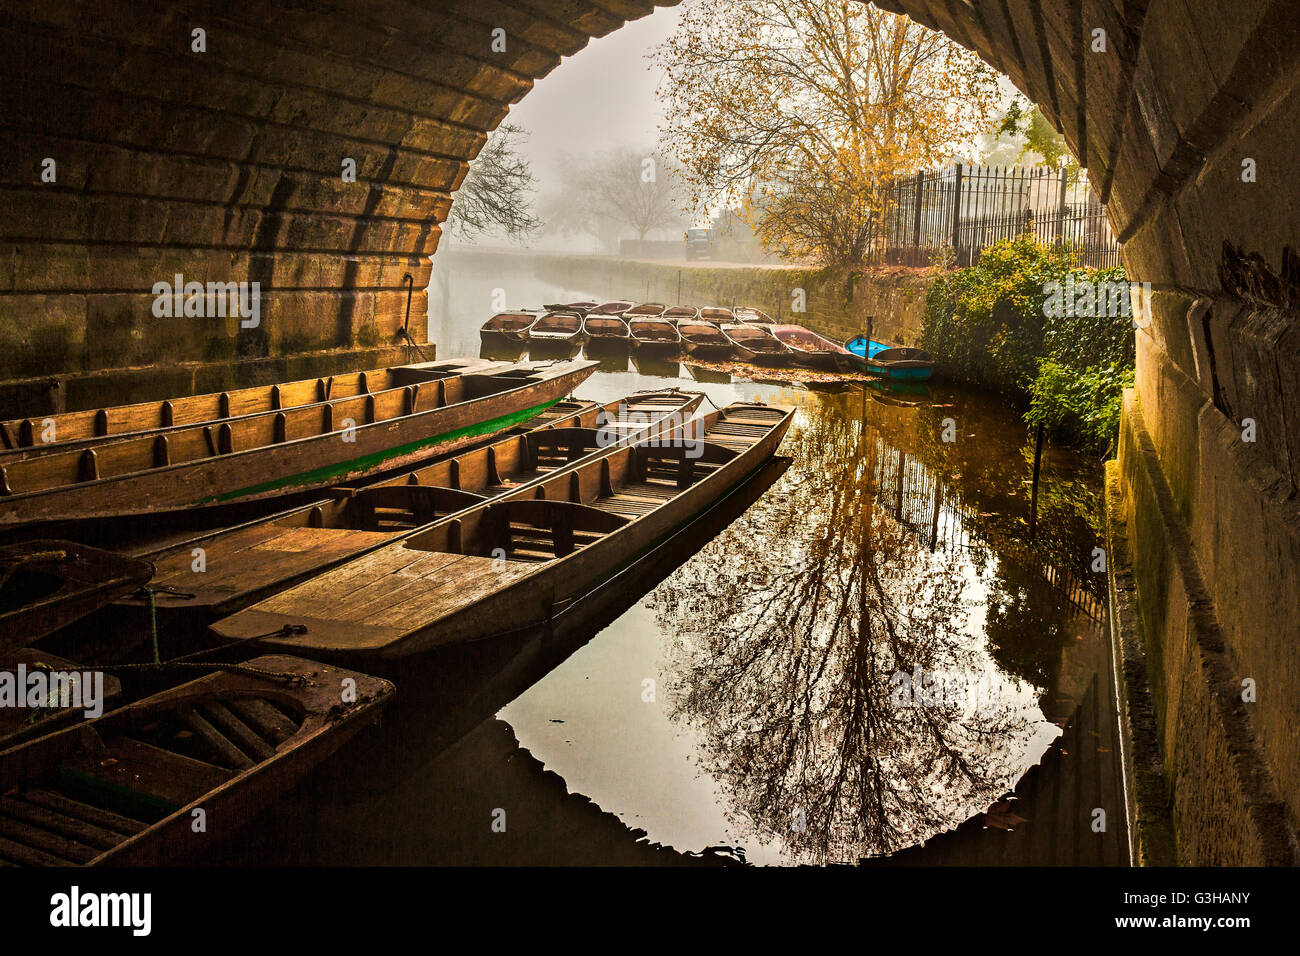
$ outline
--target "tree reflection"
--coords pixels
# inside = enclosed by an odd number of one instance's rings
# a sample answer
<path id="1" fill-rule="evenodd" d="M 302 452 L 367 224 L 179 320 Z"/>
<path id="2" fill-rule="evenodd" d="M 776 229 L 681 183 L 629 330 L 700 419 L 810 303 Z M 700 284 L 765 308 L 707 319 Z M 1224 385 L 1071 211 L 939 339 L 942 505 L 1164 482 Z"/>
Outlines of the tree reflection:
<path id="1" fill-rule="evenodd" d="M 707 768 L 729 793 L 731 821 L 747 839 L 782 842 L 792 857 L 807 862 L 846 860 L 893 851 L 960 823 L 1004 793 L 1023 769 L 1026 745 L 1041 718 L 1032 689 L 1011 680 L 978 706 L 954 693 L 906 707 L 897 673 L 988 678 L 994 670 L 977 614 L 983 600 L 980 570 L 964 558 L 933 551 L 894 518 L 887 501 L 880 501 L 873 476 L 890 449 L 845 408 L 858 397 L 827 396 L 806 406 L 784 449 L 796 463 L 766 498 L 651 595 L 659 625 L 673 637 L 669 653 L 679 685 L 670 689 L 672 716 L 698 728 Z"/>

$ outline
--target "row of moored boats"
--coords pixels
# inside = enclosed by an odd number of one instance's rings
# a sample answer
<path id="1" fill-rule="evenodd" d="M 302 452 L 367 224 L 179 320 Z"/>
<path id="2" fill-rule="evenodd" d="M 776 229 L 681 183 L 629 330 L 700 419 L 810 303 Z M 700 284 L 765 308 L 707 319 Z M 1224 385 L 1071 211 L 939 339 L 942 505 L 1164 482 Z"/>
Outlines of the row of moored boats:
<path id="1" fill-rule="evenodd" d="M 140 864 L 193 860 L 209 838 L 194 822 L 199 810 L 224 832 L 255 814 L 373 719 L 394 694 L 394 684 L 372 674 L 400 674 L 404 686 L 436 674 L 439 651 L 505 633 L 545 633 L 588 596 L 729 495 L 773 455 L 792 419 L 789 408 L 743 402 L 703 412 L 701 394 L 672 389 L 637 393 L 607 404 L 571 398 L 595 362 L 515 363 L 457 359 L 0 423 L 0 527 L 12 543 L 0 548 L 0 703 L 14 704 L 14 681 L 70 673 L 103 679 L 104 714 L 89 720 L 74 696 L 28 709 L 0 705 L 0 865 Z M 112 548 L 144 525 L 171 531 L 149 543 Z M 204 530 L 181 533 L 181 513 L 210 516 Z"/>
<path id="2" fill-rule="evenodd" d="M 670 306 L 618 300 L 602 303 L 587 301 L 548 305 L 538 310 L 505 311 L 495 315 L 479 330 L 485 345 L 512 344 L 628 347 L 647 352 L 686 355 L 700 360 L 725 361 L 735 360 L 770 366 L 793 365 L 833 372 L 862 372 L 917 382 L 928 378 L 934 365 L 929 355 L 920 349 L 891 345 L 860 334 L 841 345 L 803 326 L 778 322 L 760 309 L 748 308 Z"/>

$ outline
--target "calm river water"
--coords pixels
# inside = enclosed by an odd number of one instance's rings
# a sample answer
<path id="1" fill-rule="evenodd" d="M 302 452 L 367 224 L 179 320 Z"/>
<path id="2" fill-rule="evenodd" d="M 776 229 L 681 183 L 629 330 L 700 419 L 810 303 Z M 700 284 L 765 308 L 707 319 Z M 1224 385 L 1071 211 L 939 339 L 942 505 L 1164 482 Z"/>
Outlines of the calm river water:
<path id="1" fill-rule="evenodd" d="M 1110 804 L 1112 843 L 1124 843 L 1122 802 L 1109 727 L 1108 649 L 1103 628 L 1103 576 L 1089 569 L 1098 538 L 1100 466 L 1055 448 L 1045 454 L 1035 540 L 1027 532 L 1033 447 L 1019 414 L 994 399 L 944 386 L 899 393 L 748 381 L 667 363 L 638 368 L 626 355 L 607 359 L 578 395 L 606 401 L 639 389 L 675 385 L 702 390 L 719 406 L 738 399 L 788 403 L 799 409 L 778 461 L 726 508 L 617 590 L 591 631 L 570 642 L 490 643 L 449 653 L 436 669 L 400 679 L 397 710 L 229 850 L 231 858 L 305 863 L 422 864 L 822 863 L 855 861 L 913 847 L 974 817 L 999 832 L 1031 825 L 998 803 L 1045 754 L 1065 781 L 1032 817 L 1047 836 L 1069 863 L 1092 858 L 1075 815 Z M 615 288 L 561 288 L 537 279 L 523 257 L 451 255 L 436 260 L 429 329 L 441 357 L 479 353 L 478 331 L 499 288 L 511 306 L 634 294 Z M 1057 767 L 1082 745 L 1084 773 Z M 1067 746 L 1061 730 L 1073 722 L 1083 743 Z"/>

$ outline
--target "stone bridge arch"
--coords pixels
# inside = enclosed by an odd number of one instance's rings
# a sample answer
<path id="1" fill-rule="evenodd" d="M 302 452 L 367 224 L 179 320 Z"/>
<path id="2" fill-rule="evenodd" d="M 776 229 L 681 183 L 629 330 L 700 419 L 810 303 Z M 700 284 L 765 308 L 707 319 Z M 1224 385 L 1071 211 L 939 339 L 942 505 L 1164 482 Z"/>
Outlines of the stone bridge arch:
<path id="1" fill-rule="evenodd" d="M 409 274 L 412 315 L 422 320 L 432 255 L 453 193 L 491 128 L 562 58 L 660 5 L 646 0 L 269 0 L 264 3 L 19 1 L 0 14 L 0 190 L 0 343 L 10 399 L 53 403 L 49 374 L 189 360 L 219 376 L 282 373 L 304 350 L 388 347 L 405 317 Z M 1300 267 L 1282 251 L 1297 244 L 1300 21 L 1290 0 L 878 0 L 976 50 L 1047 111 L 1100 186 L 1132 277 L 1153 283 L 1152 314 L 1137 335 L 1138 388 L 1126 411 L 1116 495 L 1114 551 L 1131 542 L 1131 575 L 1113 575 L 1123 597 L 1137 591 L 1132 627 L 1145 633 L 1159 747 L 1137 758 L 1162 761 L 1169 799 L 1180 822 L 1180 855 L 1195 862 L 1290 861 L 1300 799 L 1300 624 L 1300 327 Z M 151 316 L 152 286 L 177 274 L 202 280 L 259 280 L 264 296 L 261 328 L 215 336 Z M 1258 681 L 1257 703 L 1239 703 L 1242 678 Z M 356 160 L 357 183 L 343 182 L 342 163 Z M 1242 440 L 1245 419 L 1255 422 L 1254 442 Z M 54 160 L 54 182 L 42 181 L 46 158 Z M 493 49 L 494 30 L 504 30 L 505 50 Z"/>

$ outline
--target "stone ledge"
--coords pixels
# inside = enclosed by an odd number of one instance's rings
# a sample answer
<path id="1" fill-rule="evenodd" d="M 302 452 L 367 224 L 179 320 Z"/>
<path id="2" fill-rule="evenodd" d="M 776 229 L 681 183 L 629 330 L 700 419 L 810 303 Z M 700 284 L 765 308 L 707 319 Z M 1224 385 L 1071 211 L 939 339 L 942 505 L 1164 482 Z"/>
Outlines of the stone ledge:
<path id="1" fill-rule="evenodd" d="M 1109 599 L 1108 618 L 1114 659 L 1123 752 L 1124 781 L 1133 860 L 1140 866 L 1171 866 L 1176 862 L 1177 854 L 1155 708 L 1147 669 L 1146 650 L 1136 603 L 1136 591 L 1122 498 L 1118 461 L 1106 462 L 1104 508 Z"/>
<path id="2" fill-rule="evenodd" d="M 1179 516 L 1136 397 L 1132 390 L 1126 393 L 1118 470 L 1124 490 L 1121 513 L 1133 554 L 1121 549 L 1121 569 L 1133 568 L 1131 576 L 1117 575 L 1116 586 L 1120 598 L 1135 595 L 1133 623 L 1144 647 L 1173 818 L 1179 862 L 1195 865 L 1293 865 L 1298 857 L 1295 836 L 1288 823 L 1286 809 L 1261 751 L 1258 734 L 1244 703 L 1212 600 L 1206 590 L 1187 529 Z"/>
<path id="3" fill-rule="evenodd" d="M 48 414 L 168 398 L 172 396 L 216 392 L 228 389 L 293 380 L 406 363 L 407 350 L 403 345 L 374 348 L 329 350 L 229 361 L 189 362 L 157 366 L 141 366 L 80 372 L 61 372 L 46 376 L 0 381 L 0 417 L 9 418 Z M 421 345 L 425 359 L 432 359 L 437 352 L 433 344 Z"/>

